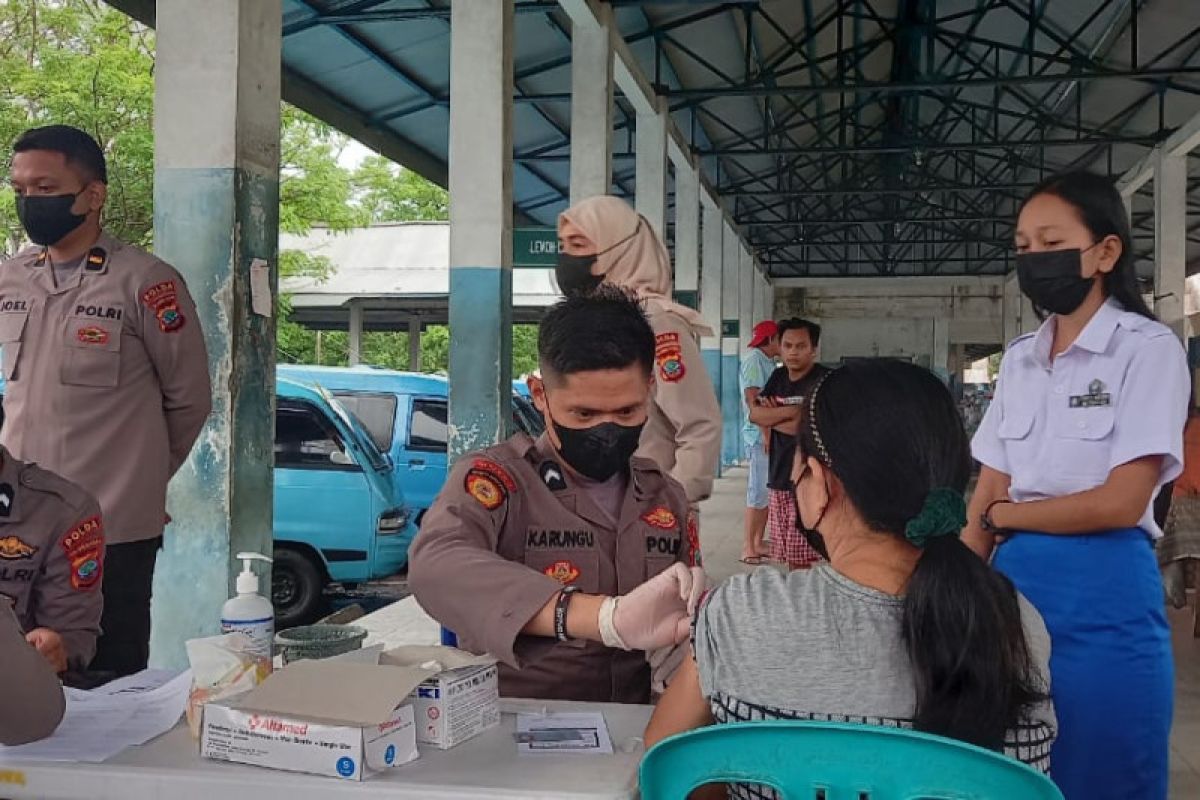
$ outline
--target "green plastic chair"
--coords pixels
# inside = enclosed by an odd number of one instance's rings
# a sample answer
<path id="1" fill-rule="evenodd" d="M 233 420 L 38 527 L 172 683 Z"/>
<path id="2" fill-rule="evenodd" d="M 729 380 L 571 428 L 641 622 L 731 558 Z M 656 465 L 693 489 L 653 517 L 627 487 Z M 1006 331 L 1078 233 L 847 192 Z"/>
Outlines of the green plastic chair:
<path id="1" fill-rule="evenodd" d="M 772 787 L 785 800 L 1061 800 L 1064 796 L 1047 776 L 1004 755 L 958 741 L 909 730 L 854 724 L 783 720 L 713 725 L 665 739 L 646 753 L 640 769 L 641 800 L 684 800 L 691 790 L 708 783 L 750 783 Z"/>

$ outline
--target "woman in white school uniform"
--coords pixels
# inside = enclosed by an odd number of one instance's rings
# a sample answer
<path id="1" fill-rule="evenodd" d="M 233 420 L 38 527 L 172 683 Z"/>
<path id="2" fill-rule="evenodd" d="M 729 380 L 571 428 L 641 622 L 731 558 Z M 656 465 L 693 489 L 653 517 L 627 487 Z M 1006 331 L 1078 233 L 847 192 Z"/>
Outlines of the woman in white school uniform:
<path id="1" fill-rule="evenodd" d="M 1079 171 L 1051 178 L 1033 190 L 1021 207 L 1015 236 L 1017 273 L 1022 291 L 1047 317 L 1037 332 L 1013 340 L 1002 362 L 995 398 L 973 441 L 973 454 L 983 464 L 963 539 L 1014 583 L 1042 614 L 1051 636 L 1051 692 L 1060 725 L 1051 755 L 1051 774 L 1069 800 L 1155 800 L 1167 797 L 1168 739 L 1173 707 L 1173 662 L 1153 541 L 1162 536 L 1151 511 L 1157 489 L 1180 474 L 1190 378 L 1181 342 L 1148 309 L 1137 288 L 1128 219 L 1120 196 L 1108 179 Z"/>

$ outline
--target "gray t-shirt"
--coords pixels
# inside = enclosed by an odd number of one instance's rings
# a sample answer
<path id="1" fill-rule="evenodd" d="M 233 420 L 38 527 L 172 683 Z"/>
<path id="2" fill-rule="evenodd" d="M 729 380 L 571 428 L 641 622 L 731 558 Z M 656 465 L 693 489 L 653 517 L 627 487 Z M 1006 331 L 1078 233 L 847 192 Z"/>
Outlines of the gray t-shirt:
<path id="1" fill-rule="evenodd" d="M 83 262 L 85 257 L 81 256 L 61 263 L 57 262 L 52 263 L 53 274 L 56 287 L 62 287 L 75 276 Z"/>
<path id="2" fill-rule="evenodd" d="M 860 585 L 825 565 L 785 574 L 771 568 L 759 568 L 751 574 L 735 576 L 711 593 L 697 616 L 694 645 L 702 692 L 708 698 L 717 723 L 790 717 L 910 728 L 915 706 L 915 685 L 901 630 L 903 599 Z M 1049 701 L 1033 708 L 1029 720 L 1007 736 L 1006 753 L 1046 772 L 1057 723 Z M 1050 640 L 1041 617 L 1023 597 L 1018 598 L 1033 661 L 1048 688 Z M 735 787 L 732 797 L 770 797 L 747 787 Z"/>

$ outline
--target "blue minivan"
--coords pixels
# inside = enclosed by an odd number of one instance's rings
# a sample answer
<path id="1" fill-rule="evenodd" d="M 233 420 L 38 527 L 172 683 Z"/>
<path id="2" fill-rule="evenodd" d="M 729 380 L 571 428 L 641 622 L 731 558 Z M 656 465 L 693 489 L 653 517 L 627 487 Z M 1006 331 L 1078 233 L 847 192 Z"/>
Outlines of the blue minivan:
<path id="1" fill-rule="evenodd" d="M 323 589 L 330 581 L 351 585 L 396 574 L 407 564 L 408 550 L 417 530 L 392 475 L 391 458 L 380 452 L 361 423 L 336 400 L 322 390 L 280 377 L 276 386 L 274 517 L 274 558 L 272 593 L 279 628 L 309 622 L 320 607 Z"/>
<path id="2" fill-rule="evenodd" d="M 448 380 L 442 376 L 397 371 L 366 366 L 346 367 L 279 364 L 278 377 L 312 384 L 324 389 L 361 420 L 379 449 L 393 459 L 404 496 L 417 515 L 417 521 L 430 506 L 445 482 L 448 470 Z M 536 437 L 542 433 L 543 424 L 540 416 L 529 400 L 513 391 L 513 428 Z"/>

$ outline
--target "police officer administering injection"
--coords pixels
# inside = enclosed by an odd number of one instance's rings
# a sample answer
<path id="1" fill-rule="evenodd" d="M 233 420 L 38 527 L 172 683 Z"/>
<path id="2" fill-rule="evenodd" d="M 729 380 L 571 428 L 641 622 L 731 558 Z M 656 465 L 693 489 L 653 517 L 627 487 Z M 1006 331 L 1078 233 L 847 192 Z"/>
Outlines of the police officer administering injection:
<path id="1" fill-rule="evenodd" d="M 28 643 L 42 655 L 56 673 L 85 669 L 94 656 L 103 603 L 101 592 L 105 551 L 103 524 L 98 503 L 80 488 L 37 466 L 20 462 L 0 446 L 0 594 L 10 604 Z"/>
<path id="2" fill-rule="evenodd" d="M 56 125 L 27 131 L 15 141 L 10 173 L 19 218 L 34 246 L 0 266 L 0 338 L 6 382 L 5 421 L 0 441 L 16 457 L 53 471 L 96 496 L 103 510 L 109 544 L 103 579 L 104 611 L 94 669 L 129 674 L 144 668 L 148 659 L 151 584 L 166 517 L 166 483 L 185 460 L 212 406 L 204 341 L 186 284 L 171 266 L 102 232 L 100 218 L 107 194 L 106 160 L 98 144 L 87 133 L 68 126 Z"/>
<path id="3" fill-rule="evenodd" d="M 651 460 L 633 456 L 649 413 L 656 338 L 638 302 L 620 290 L 608 287 L 560 302 L 547 313 L 539 332 L 540 379 L 530 385 L 537 405 L 547 420 L 547 432 L 536 441 L 521 433 L 501 444 L 460 458 L 424 522 L 410 554 L 410 585 L 419 602 L 435 619 L 458 635 L 460 647 L 500 658 L 500 691 L 507 696 L 645 704 L 651 696 L 651 671 L 647 653 L 657 669 L 672 660 L 660 655 L 687 641 L 691 612 L 705 587 L 704 574 L 695 564 L 699 543 L 687 531 L 688 499 L 683 489 Z"/>

